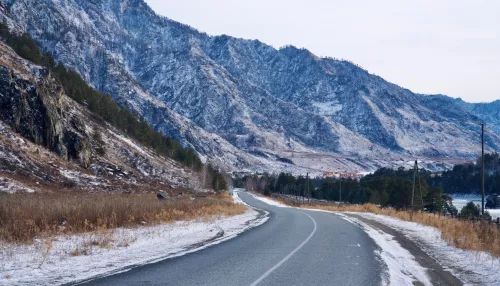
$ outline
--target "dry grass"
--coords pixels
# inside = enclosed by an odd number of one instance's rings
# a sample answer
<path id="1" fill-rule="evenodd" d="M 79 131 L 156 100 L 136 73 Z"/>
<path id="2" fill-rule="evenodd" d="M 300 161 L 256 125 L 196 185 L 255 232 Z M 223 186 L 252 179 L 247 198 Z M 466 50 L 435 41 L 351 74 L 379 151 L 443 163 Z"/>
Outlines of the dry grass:
<path id="1" fill-rule="evenodd" d="M 465 221 L 454 218 L 441 216 L 436 214 L 421 212 L 416 212 L 412 214 L 407 211 L 400 211 L 388 208 L 382 208 L 372 204 L 356 205 L 351 205 L 346 204 L 342 205 L 299 205 L 299 207 L 310 208 L 341 212 L 365 212 L 389 216 L 400 220 L 420 223 L 424 225 L 434 227 L 441 231 L 441 236 L 448 244 L 464 250 L 481 251 L 487 252 L 497 257 L 500 257 L 500 230 L 494 223 L 482 222 Z M 286 205 L 298 205 L 287 201 L 274 198 L 270 198 Z"/>
<path id="2" fill-rule="evenodd" d="M 125 226 L 148 225 L 159 223 L 168 223 L 180 220 L 207 219 L 220 215 L 237 215 L 246 211 L 246 206 L 235 204 L 227 194 L 218 194 L 192 200 L 186 196 L 170 200 L 158 201 L 155 193 L 139 194 L 90 194 L 82 192 L 76 193 L 36 194 L 0 194 L 0 239 L 9 242 L 29 243 L 36 237 L 48 237 L 56 234 L 71 233 L 79 233 L 93 231 L 101 231 Z"/>

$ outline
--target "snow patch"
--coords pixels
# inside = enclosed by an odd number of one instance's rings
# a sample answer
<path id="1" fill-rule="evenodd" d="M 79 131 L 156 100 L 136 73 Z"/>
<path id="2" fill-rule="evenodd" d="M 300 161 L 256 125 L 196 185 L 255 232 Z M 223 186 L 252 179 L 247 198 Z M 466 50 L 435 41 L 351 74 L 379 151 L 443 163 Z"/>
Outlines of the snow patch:
<path id="1" fill-rule="evenodd" d="M 36 191 L 35 190 L 22 184 L 22 183 L 11 180 L 0 176 L 0 192 L 4 192 L 12 194 L 18 192 L 33 193 Z M 1 156 L 1 151 L 0 153 L 0 158 Z"/>
<path id="2" fill-rule="evenodd" d="M 377 254 L 382 260 L 387 267 L 387 272 L 382 277 L 382 285 L 392 285 L 396 286 L 403 285 L 414 285 L 415 280 L 416 280 L 425 285 L 432 285 L 424 267 L 415 261 L 415 257 L 407 250 L 402 247 L 397 241 L 395 241 L 393 236 L 379 230 L 373 228 L 359 220 L 337 213 L 339 215 L 349 222 L 360 225 L 363 229 L 375 242 L 380 248 Z"/>
<path id="3" fill-rule="evenodd" d="M 132 147 L 144 155 L 149 156 L 146 151 L 136 144 L 129 139 L 122 136 L 111 131 L 108 132 L 112 134 L 112 135 L 126 143 L 130 146 Z"/>
<path id="4" fill-rule="evenodd" d="M 312 105 L 317 109 L 318 113 L 319 114 L 325 116 L 330 116 L 334 115 L 342 110 L 343 106 L 340 104 L 333 102 L 312 102 Z"/>
<path id="5" fill-rule="evenodd" d="M 252 193 L 248 193 L 250 194 L 256 199 L 257 199 L 269 205 L 275 206 L 278 207 L 282 207 L 287 208 L 290 207 L 283 204 L 273 200 L 269 199 L 265 197 L 259 196 Z"/>
<path id="6" fill-rule="evenodd" d="M 416 242 L 427 254 L 433 258 L 444 268 L 467 285 L 497 285 L 500 280 L 500 258 L 495 257 L 485 252 L 470 251 L 462 250 L 447 244 L 441 237 L 441 233 L 438 229 L 417 223 L 404 221 L 387 216 L 368 213 L 355 213 L 364 217 L 384 224 L 402 233 L 411 240 Z"/>

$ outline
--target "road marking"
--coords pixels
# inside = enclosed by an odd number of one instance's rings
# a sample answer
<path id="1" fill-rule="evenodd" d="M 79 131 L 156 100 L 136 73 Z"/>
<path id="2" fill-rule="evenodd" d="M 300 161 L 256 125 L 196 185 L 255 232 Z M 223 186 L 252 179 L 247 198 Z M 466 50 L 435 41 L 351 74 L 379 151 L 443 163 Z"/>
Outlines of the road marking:
<path id="1" fill-rule="evenodd" d="M 317 225 L 316 222 L 311 216 L 304 212 L 304 214 L 308 216 L 313 222 L 314 224 L 314 228 L 310 235 L 296 248 L 284 258 L 274 266 L 266 272 L 259 278 L 253 282 L 250 286 L 255 286 L 257 285 L 274 271 L 278 268 L 297 252 L 299 250 L 310 240 L 315 233 L 317 229 Z"/>

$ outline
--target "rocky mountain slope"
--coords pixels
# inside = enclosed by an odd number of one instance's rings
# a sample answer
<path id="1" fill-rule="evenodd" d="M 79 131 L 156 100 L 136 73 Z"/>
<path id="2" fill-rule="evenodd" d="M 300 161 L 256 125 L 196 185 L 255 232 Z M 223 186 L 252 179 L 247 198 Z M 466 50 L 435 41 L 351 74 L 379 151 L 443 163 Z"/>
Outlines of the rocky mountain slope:
<path id="1" fill-rule="evenodd" d="M 498 134 L 500 134 L 500 99 L 490 103 L 470 103 L 466 102 L 459 98 L 460 99 L 454 99 L 455 103 L 471 113 L 482 119 L 488 126 Z"/>
<path id="2" fill-rule="evenodd" d="M 129 139 L 120 132 L 92 114 L 85 108 L 66 96 L 60 84 L 53 78 L 48 70 L 19 57 L 11 48 L 0 42 L 0 119 L 0 192 L 72 190 L 134 192 L 168 190 L 179 188 L 201 189 L 199 174 L 184 168 L 178 163 L 163 157 Z"/>
<path id="3" fill-rule="evenodd" d="M 306 50 L 293 47 L 275 49 L 260 42 L 221 36 L 212 37 L 184 25 L 156 15 L 142 0 L 112 0 L 100 1 L 70 0 L 66 1 L 44 0 L 2 0 L 4 6 L 0 11 L 0 18 L 7 18 L 13 29 L 28 32 L 45 49 L 53 53 L 56 59 L 75 69 L 95 88 L 110 93 L 115 100 L 136 111 L 160 131 L 178 139 L 186 146 L 192 146 L 207 160 L 228 170 L 319 172 L 324 170 L 359 171 L 372 170 L 381 166 L 404 164 L 414 158 L 427 158 L 429 162 L 475 158 L 478 152 L 480 120 L 465 107 L 436 96 L 419 95 L 384 80 L 349 62 L 317 57 Z M 496 132 L 488 132 L 488 150 L 499 150 L 500 138 Z"/>

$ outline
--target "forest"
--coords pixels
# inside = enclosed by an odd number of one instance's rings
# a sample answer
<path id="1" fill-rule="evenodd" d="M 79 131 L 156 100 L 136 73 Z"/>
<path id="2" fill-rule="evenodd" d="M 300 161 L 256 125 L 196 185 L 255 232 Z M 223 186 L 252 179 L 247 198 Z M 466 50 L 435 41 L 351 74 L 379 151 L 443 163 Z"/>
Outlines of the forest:
<path id="1" fill-rule="evenodd" d="M 418 209 L 424 209 L 430 212 L 441 212 L 451 214 L 457 214 L 457 210 L 452 206 L 450 194 L 478 194 L 481 190 L 481 157 L 474 162 L 465 164 L 455 165 L 453 169 L 438 173 L 432 173 L 424 169 L 419 169 L 416 174 L 413 169 L 397 168 L 399 169 L 382 168 L 358 180 L 345 178 L 327 177 L 310 178 L 282 173 L 278 175 L 260 174 L 243 177 L 232 181 L 236 186 L 245 187 L 269 195 L 276 193 L 290 195 L 310 197 L 317 200 L 340 201 L 347 203 L 356 204 L 372 203 L 384 207 L 392 207 L 398 209 L 407 209 L 411 207 L 412 191 L 415 187 L 414 207 Z M 499 208 L 500 204 L 497 196 L 500 192 L 500 155 L 497 153 L 485 154 L 485 192 L 487 197 L 486 208 Z M 470 212 L 471 205 L 466 211 Z M 415 186 L 413 184 L 415 175 Z"/>
<path id="2" fill-rule="evenodd" d="M 324 178 L 312 178 L 308 179 L 302 176 L 296 177 L 290 174 L 281 173 L 277 176 L 273 176 L 268 174 L 248 176 L 239 180 L 232 181 L 236 184 L 259 191 L 266 195 L 276 193 L 310 197 L 318 200 L 339 201 L 347 203 L 358 204 L 371 203 L 385 207 L 389 206 L 399 209 L 405 209 L 411 207 L 411 192 L 413 184 L 413 170 L 406 170 L 402 167 L 397 170 L 382 168 L 371 174 L 364 177 L 359 181 L 354 179 L 330 177 Z M 425 178 L 429 173 L 424 170 L 420 170 L 416 179 L 415 198 L 415 205 L 419 208 L 425 208 L 432 211 L 441 210 L 442 206 L 442 196 L 443 192 L 440 187 L 429 185 Z M 419 195 L 421 190 L 422 196 Z"/>
<path id="3" fill-rule="evenodd" d="M 429 184 L 441 187 L 446 193 L 453 194 L 479 194 L 481 191 L 481 156 L 474 162 L 455 165 L 453 169 L 444 171 L 440 176 L 435 176 L 432 178 L 427 178 Z M 500 194 L 500 153 L 493 153 L 485 154 L 485 195 Z"/>

